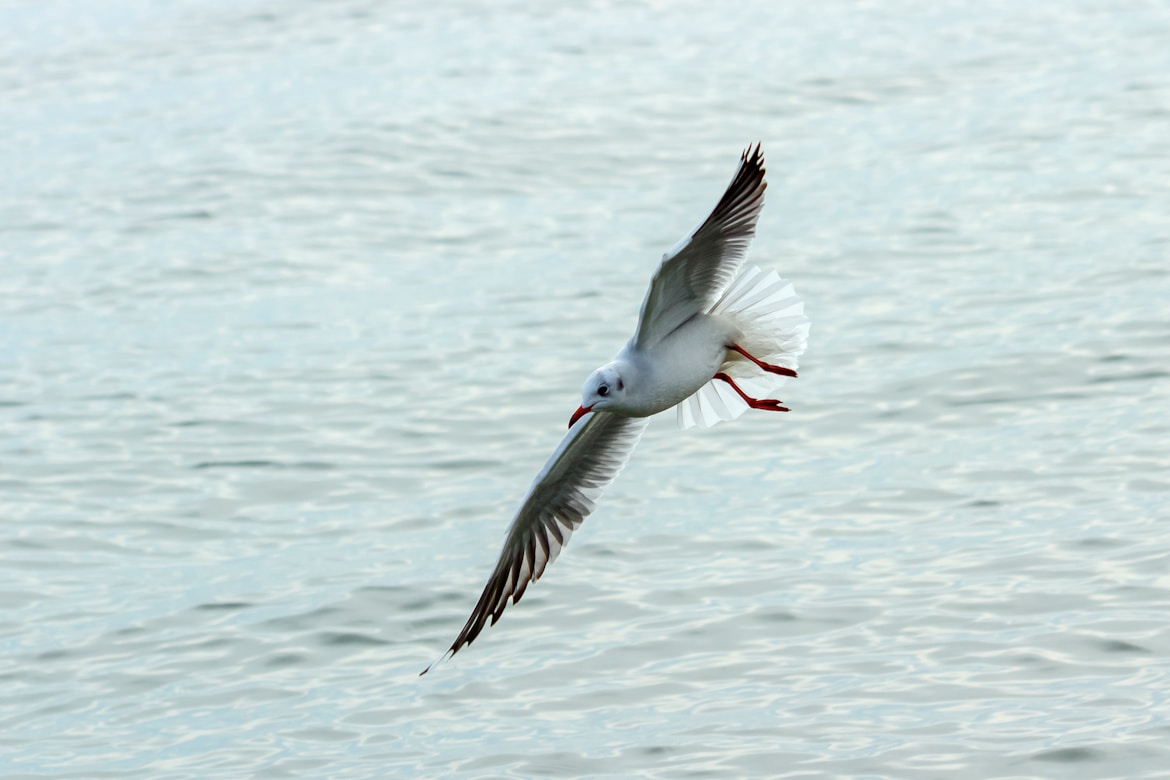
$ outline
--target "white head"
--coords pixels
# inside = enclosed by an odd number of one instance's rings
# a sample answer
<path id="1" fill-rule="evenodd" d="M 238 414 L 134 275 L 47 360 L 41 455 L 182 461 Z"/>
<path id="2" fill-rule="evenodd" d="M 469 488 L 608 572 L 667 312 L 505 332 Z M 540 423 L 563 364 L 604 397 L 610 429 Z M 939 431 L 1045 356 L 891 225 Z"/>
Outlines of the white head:
<path id="1" fill-rule="evenodd" d="M 597 410 L 621 409 L 627 388 L 621 364 L 614 361 L 594 371 L 587 379 L 582 389 L 582 404 L 573 414 L 569 423 L 570 428 L 586 413 Z"/>

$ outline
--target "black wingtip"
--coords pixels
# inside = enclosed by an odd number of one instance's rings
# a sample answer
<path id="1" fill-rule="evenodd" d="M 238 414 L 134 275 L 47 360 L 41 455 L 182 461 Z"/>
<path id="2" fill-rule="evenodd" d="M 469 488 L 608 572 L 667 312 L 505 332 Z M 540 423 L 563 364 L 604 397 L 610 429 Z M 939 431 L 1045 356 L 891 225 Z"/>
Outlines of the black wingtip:
<path id="1" fill-rule="evenodd" d="M 762 143 L 757 141 L 754 147 L 749 143 L 747 147 L 741 155 L 741 161 L 754 168 L 762 170 L 764 165 L 764 161 L 761 149 Z"/>
<path id="2" fill-rule="evenodd" d="M 728 187 L 710 215 L 696 230 L 696 235 L 710 225 L 730 220 L 732 215 L 738 213 L 745 215 L 742 230 L 749 239 L 754 233 L 754 215 L 762 205 L 764 191 L 767 187 L 766 177 L 761 149 L 761 145 L 758 141 L 754 147 L 750 146 L 742 153 L 741 163 Z"/>
<path id="3" fill-rule="evenodd" d="M 426 675 L 430 670 L 444 662 L 454 655 L 455 650 L 452 648 L 447 651 L 439 658 L 434 661 L 418 674 L 419 677 Z"/>

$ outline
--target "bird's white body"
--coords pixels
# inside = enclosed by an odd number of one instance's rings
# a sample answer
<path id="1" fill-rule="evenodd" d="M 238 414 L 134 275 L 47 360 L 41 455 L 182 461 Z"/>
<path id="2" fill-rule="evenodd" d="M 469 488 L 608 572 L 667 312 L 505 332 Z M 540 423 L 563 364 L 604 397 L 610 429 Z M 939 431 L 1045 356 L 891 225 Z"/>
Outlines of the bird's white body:
<path id="1" fill-rule="evenodd" d="M 643 361 L 647 380 L 644 391 L 652 403 L 652 414 L 671 408 L 696 392 L 716 374 L 725 361 L 728 349 L 738 338 L 739 328 L 721 315 L 696 314 L 664 339 L 646 350 L 631 349 L 633 361 Z"/>
<path id="2" fill-rule="evenodd" d="M 633 342 L 627 343 L 611 363 L 625 379 L 627 385 L 637 391 L 627 394 L 622 403 L 606 407 L 607 412 L 634 417 L 646 417 L 671 408 L 692 395 L 709 382 L 725 363 L 729 347 L 740 335 L 739 329 L 726 316 L 698 313 L 660 341 L 645 349 L 638 348 Z"/>
<path id="3" fill-rule="evenodd" d="M 708 218 L 664 255 L 643 302 L 636 331 L 614 360 L 591 373 L 582 390 L 582 403 L 570 421 L 569 430 L 533 482 L 511 526 L 495 568 L 470 618 L 448 652 L 448 656 L 475 639 L 489 620 L 494 624 L 509 601 L 518 603 L 528 584 L 539 578 L 591 510 L 601 492 L 619 474 L 640 437 L 649 416 L 676 406 L 680 427 L 708 426 L 737 417 L 749 408 L 787 412 L 778 400 L 767 398 L 789 377 L 794 377 L 797 358 L 804 351 L 810 326 L 791 284 L 772 272 L 742 265 L 763 203 L 764 171 L 758 146 L 744 154 L 734 179 Z"/>

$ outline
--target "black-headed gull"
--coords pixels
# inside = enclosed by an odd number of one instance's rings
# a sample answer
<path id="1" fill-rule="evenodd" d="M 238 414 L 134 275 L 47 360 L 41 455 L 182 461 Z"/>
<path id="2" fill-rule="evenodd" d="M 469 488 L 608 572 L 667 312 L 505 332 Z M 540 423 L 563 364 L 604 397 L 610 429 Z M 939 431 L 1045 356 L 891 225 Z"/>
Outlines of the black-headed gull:
<path id="1" fill-rule="evenodd" d="M 760 146 L 745 151 L 736 174 L 710 216 L 664 255 L 644 300 L 635 334 L 611 362 L 595 370 L 584 383 L 581 406 L 571 415 L 568 432 L 532 484 L 510 528 L 497 563 L 468 621 L 443 657 L 447 659 L 478 636 L 490 617 L 493 626 L 509 603 L 519 602 L 529 582 L 537 581 L 628 460 L 650 416 L 676 405 L 680 427 L 705 426 L 736 418 L 749 408 L 788 412 L 780 401 L 768 398 L 788 377 L 796 377 L 797 358 L 806 347 L 809 323 L 791 284 L 772 271 L 741 267 L 763 205 L 766 185 Z"/>

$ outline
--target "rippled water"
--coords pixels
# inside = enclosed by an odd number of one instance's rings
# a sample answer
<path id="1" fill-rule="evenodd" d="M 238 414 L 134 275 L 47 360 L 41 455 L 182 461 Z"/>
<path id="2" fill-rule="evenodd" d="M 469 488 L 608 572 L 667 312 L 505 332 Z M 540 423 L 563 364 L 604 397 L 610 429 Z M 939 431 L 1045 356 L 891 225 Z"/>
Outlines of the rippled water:
<path id="1" fill-rule="evenodd" d="M 791 777 L 1168 777 L 1170 763 L 1170 15 L 1160 3 L 905 3 L 593 5 L 555 11 L 535 3 L 7 2 L 0 13 L 0 659 L 0 774 L 10 777 Z M 751 258 L 795 280 L 814 325 L 787 416 L 756 415 L 706 432 L 676 431 L 671 415 L 653 422 L 633 461 L 548 575 L 471 648 L 423 679 L 416 676 L 456 635 L 486 578 L 515 504 L 561 434 L 585 375 L 625 341 L 658 256 L 707 212 L 749 141 L 763 141 L 772 185 Z"/>

